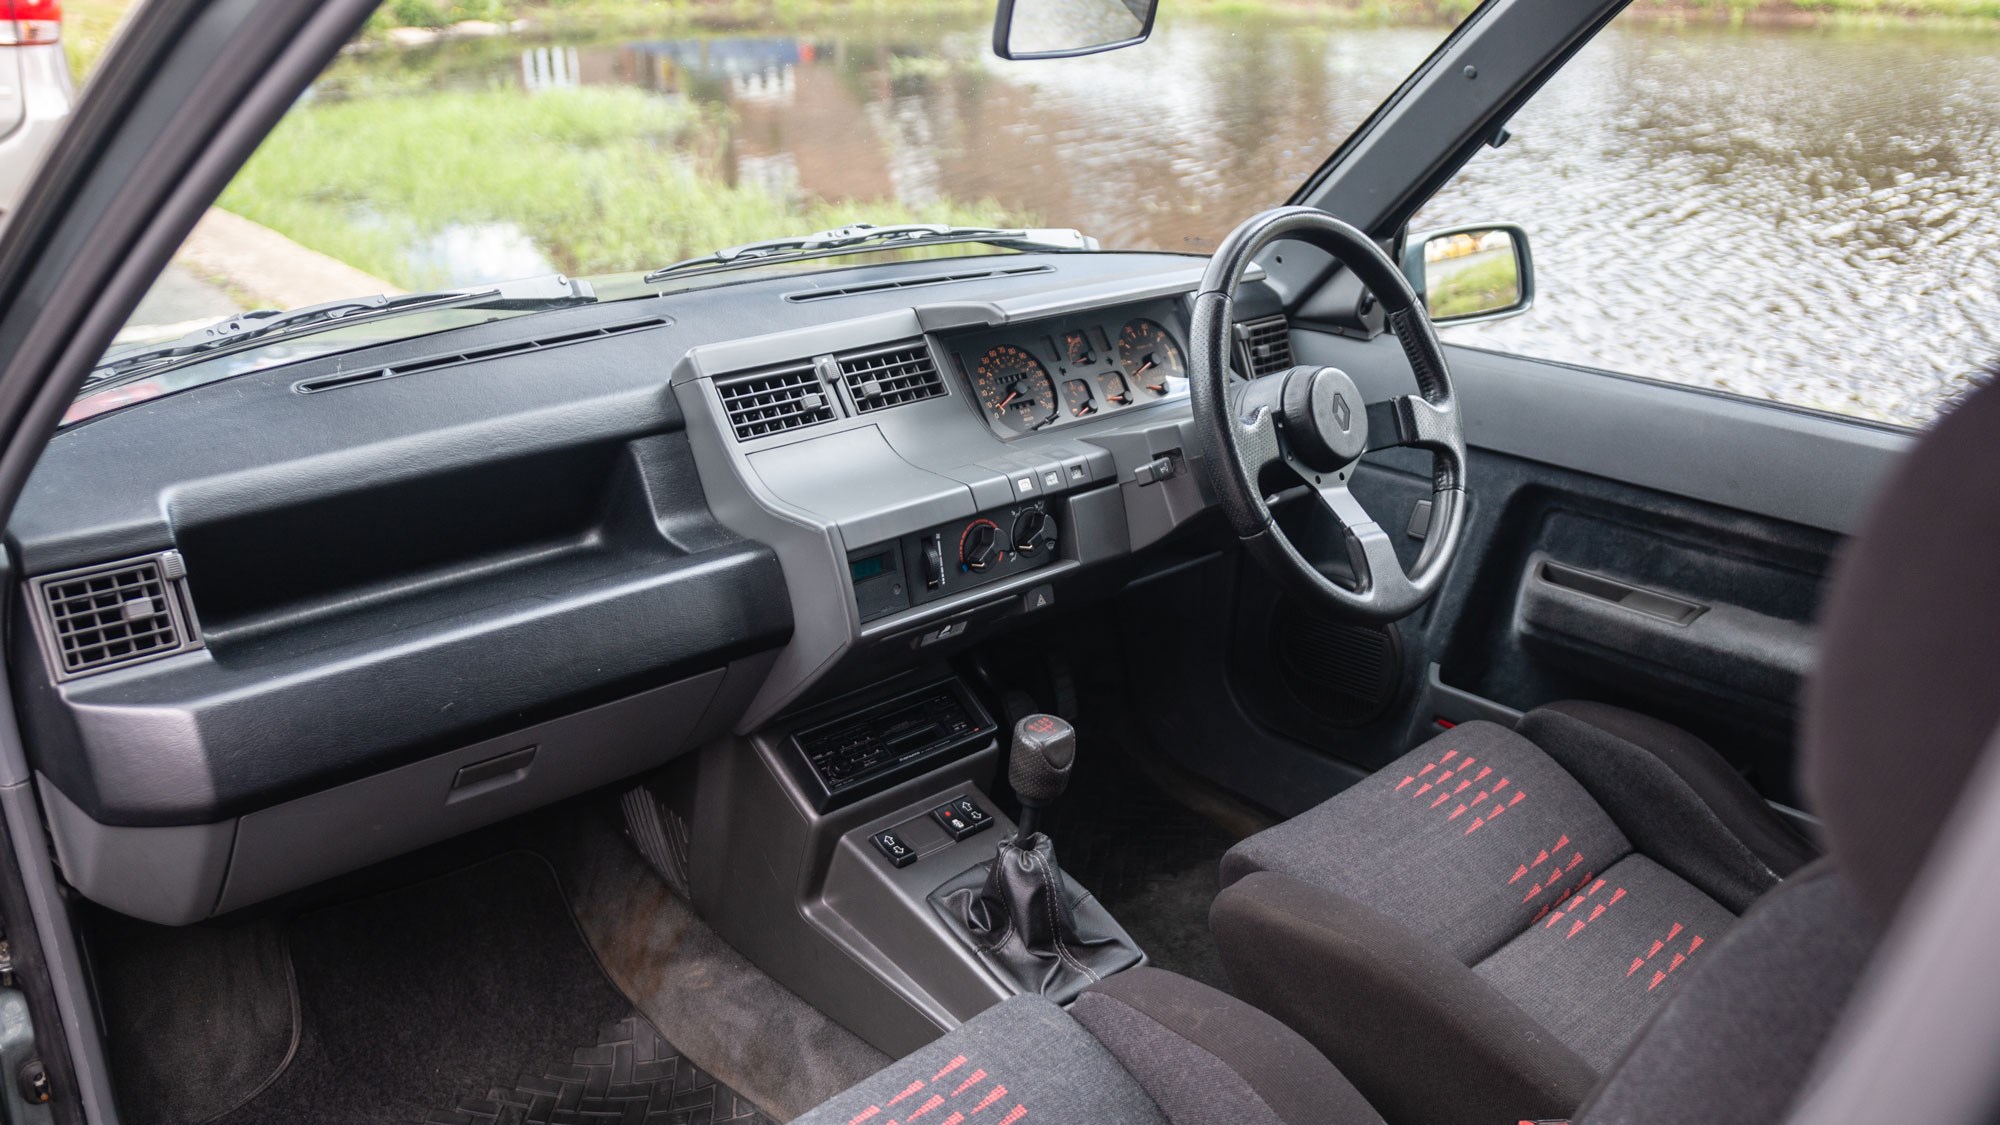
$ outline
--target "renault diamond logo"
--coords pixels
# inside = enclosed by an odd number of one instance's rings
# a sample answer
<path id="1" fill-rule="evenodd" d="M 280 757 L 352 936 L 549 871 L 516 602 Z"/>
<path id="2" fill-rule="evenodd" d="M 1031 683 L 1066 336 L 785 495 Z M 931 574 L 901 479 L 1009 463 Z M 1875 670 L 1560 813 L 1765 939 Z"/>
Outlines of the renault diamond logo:
<path id="1" fill-rule="evenodd" d="M 1351 418 L 1351 410 L 1342 395 L 1336 393 L 1333 400 L 1332 408 L 1335 419 L 1343 432 L 1348 431 Z"/>

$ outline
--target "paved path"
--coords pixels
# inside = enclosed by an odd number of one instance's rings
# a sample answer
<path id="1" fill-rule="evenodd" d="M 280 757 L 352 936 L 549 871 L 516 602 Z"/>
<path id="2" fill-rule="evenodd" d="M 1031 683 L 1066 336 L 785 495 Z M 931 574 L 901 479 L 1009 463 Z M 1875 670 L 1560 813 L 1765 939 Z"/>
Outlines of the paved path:
<path id="1" fill-rule="evenodd" d="M 291 309 L 343 298 L 403 292 L 387 282 L 299 244 L 270 229 L 230 213 L 212 208 L 200 221 L 118 336 L 120 342 L 148 342 L 173 338 L 244 310 L 233 294 L 241 295 L 251 307 Z"/>

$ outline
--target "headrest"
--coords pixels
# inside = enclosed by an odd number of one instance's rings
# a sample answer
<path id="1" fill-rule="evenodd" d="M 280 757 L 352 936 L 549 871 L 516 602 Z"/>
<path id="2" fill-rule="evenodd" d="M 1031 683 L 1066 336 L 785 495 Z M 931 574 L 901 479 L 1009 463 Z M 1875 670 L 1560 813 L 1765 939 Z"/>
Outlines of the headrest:
<path id="1" fill-rule="evenodd" d="M 2000 719 L 2000 391 L 1988 384 L 1946 415 L 1903 459 L 1835 566 L 1822 619 L 1819 665 L 1806 692 L 1801 761 L 1805 793 L 1822 819 L 1834 859 L 1866 909 L 1882 924 L 1894 914 Z"/>

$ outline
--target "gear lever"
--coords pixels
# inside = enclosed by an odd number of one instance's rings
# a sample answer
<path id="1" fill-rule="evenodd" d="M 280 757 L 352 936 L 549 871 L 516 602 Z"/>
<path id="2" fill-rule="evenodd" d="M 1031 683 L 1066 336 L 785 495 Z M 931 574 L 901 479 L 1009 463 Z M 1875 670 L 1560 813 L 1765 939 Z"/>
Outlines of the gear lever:
<path id="1" fill-rule="evenodd" d="M 1023 844 L 1036 833 L 1040 811 L 1058 799 L 1066 789 L 1075 758 L 1075 729 L 1064 720 L 1047 714 L 1034 714 L 1021 719 L 1014 727 L 1007 777 L 1022 806 L 1015 842 Z"/>
<path id="2" fill-rule="evenodd" d="M 1067 1002 L 1090 983 L 1141 961 L 1141 952 L 1099 902 L 1069 885 L 1058 865 L 1052 840 L 1036 829 L 1043 810 L 1065 792 L 1075 758 L 1076 735 L 1069 723 L 1050 715 L 1038 714 L 1022 718 L 1014 728 L 1007 776 L 1023 807 L 1015 837 L 1000 841 L 990 861 L 975 866 L 933 892 L 930 901 L 990 969 L 1015 991 Z"/>

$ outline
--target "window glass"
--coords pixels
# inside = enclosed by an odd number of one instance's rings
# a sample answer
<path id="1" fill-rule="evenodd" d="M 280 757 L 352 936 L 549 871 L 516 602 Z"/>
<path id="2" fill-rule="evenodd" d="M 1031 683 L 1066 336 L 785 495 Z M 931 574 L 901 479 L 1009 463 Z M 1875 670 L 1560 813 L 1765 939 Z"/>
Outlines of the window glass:
<path id="1" fill-rule="evenodd" d="M 853 224 L 937 223 L 1077 229 L 1106 248 L 1205 252 L 1245 216 L 1282 202 L 1439 43 L 1471 4 L 1458 0 L 1347 8 L 1261 0 L 1165 4 L 1148 43 L 1083 58 L 1004 62 L 990 50 L 994 0 L 795 0 L 767 5 L 715 0 L 389 0 L 244 165 L 126 327 L 107 361 L 171 340 L 244 309 L 290 309 L 371 294 L 475 286 L 556 272 L 589 280 L 601 299 L 651 293 L 643 272 L 746 242 L 801 235 Z M 155 396 L 206 376 L 186 372 L 143 389 Z M 245 363 L 289 362 L 310 350 L 251 356 Z M 802 268 L 854 265 L 869 259 L 845 256 Z M 929 254 L 995 252 L 974 246 L 924 250 Z M 105 395 L 105 409 L 135 399 Z"/>
<path id="2" fill-rule="evenodd" d="M 1989 24 L 1949 27 L 1894 22 L 1686 24 L 1635 9 L 1611 24 L 1517 115 L 1503 148 L 1481 152 L 1419 215 L 1413 230 L 1492 220 L 1524 223 L 1535 259 L 1536 308 L 1515 319 L 1445 329 L 1448 340 L 1912 426 L 1924 424 L 1969 388 L 2000 349 L 2000 87 L 2000 34 Z"/>

